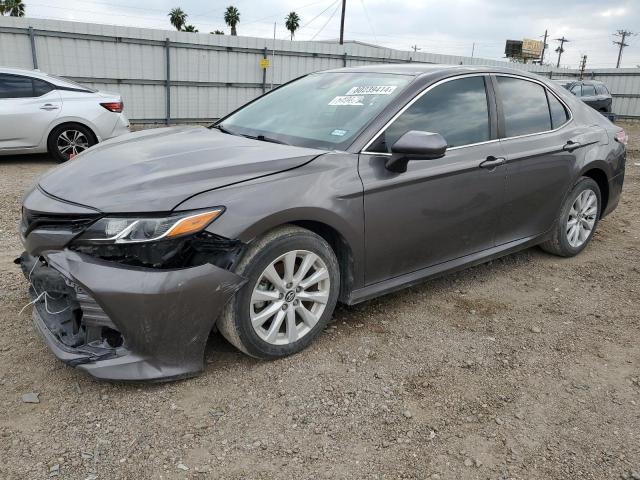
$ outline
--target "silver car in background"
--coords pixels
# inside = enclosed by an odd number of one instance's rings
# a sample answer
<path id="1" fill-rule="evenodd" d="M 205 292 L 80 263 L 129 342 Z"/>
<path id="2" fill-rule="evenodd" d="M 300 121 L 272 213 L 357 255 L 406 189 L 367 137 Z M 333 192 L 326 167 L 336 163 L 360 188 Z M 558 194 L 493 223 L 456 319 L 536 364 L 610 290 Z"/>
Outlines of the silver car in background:
<path id="1" fill-rule="evenodd" d="M 25 70 L 0 67 L 0 155 L 49 152 L 52 157 L 61 162 L 68 160 L 97 143 L 129 132 L 129 121 L 122 112 L 124 106 L 120 94 L 94 90 L 69 80 L 57 77 L 35 70 Z"/>

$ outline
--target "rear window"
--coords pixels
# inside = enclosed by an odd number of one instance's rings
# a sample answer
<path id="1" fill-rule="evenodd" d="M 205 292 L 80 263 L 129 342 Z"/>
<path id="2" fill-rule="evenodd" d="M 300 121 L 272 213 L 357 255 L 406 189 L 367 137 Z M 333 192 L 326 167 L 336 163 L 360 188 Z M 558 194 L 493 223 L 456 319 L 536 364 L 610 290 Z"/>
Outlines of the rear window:
<path id="1" fill-rule="evenodd" d="M 526 80 L 510 77 L 497 77 L 505 120 L 505 137 L 511 137 L 542 132 L 551 130 L 551 121 L 545 88 L 539 84 Z"/>
<path id="2" fill-rule="evenodd" d="M 584 84 L 582 87 L 582 96 L 595 96 L 596 94 L 594 85 L 590 85 Z"/>
<path id="3" fill-rule="evenodd" d="M 597 84 L 599 85 L 596 85 L 596 93 L 599 95 L 608 95 L 609 93 L 609 92 L 605 85 L 601 84 Z"/>
<path id="4" fill-rule="evenodd" d="M 94 93 L 98 91 L 87 86 L 66 78 L 48 74 L 48 77 L 58 81 L 66 83 L 69 87 L 84 91 L 90 92 Z"/>

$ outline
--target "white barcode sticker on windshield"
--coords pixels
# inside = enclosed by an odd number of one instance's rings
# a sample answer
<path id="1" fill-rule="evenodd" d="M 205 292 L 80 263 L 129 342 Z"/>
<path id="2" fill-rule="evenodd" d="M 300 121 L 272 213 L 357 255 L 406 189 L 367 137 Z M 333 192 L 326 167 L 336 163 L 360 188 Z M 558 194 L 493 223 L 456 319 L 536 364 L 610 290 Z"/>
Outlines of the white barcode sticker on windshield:
<path id="1" fill-rule="evenodd" d="M 361 86 L 352 88 L 345 94 L 348 95 L 389 95 L 393 93 L 398 86 Z"/>
<path id="2" fill-rule="evenodd" d="M 364 96 L 337 96 L 327 105 L 332 106 L 363 106 Z"/>

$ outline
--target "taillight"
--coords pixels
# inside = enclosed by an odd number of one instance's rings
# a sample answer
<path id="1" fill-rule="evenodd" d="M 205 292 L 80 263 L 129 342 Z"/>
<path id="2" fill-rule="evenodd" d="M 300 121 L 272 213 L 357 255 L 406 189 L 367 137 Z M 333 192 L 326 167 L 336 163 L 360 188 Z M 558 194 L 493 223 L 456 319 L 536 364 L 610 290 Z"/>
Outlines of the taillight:
<path id="1" fill-rule="evenodd" d="M 625 130 L 619 130 L 615 135 L 615 140 L 625 146 L 628 144 L 628 136 Z"/>
<path id="2" fill-rule="evenodd" d="M 122 101 L 118 102 L 112 102 L 100 103 L 100 105 L 104 107 L 106 109 L 112 112 L 118 113 L 122 113 L 124 105 Z"/>

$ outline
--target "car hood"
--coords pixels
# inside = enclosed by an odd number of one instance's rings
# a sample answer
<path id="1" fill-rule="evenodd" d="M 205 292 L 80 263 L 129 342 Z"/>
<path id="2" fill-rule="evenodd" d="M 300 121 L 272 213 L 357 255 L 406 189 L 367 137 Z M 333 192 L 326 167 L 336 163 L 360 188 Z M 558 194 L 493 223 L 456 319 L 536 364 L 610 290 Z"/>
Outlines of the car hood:
<path id="1" fill-rule="evenodd" d="M 326 151 L 265 142 L 227 134 L 203 127 L 170 127 L 143 131 L 125 135 L 102 143 L 46 174 L 39 181 L 40 188 L 50 195 L 66 201 L 94 208 L 106 213 L 169 211 L 188 198 L 196 194 L 298 167 L 312 160 Z"/>

